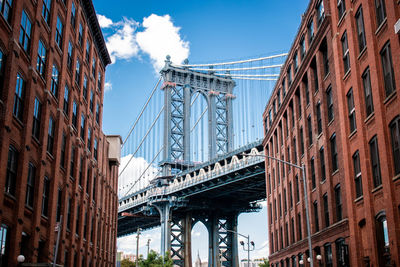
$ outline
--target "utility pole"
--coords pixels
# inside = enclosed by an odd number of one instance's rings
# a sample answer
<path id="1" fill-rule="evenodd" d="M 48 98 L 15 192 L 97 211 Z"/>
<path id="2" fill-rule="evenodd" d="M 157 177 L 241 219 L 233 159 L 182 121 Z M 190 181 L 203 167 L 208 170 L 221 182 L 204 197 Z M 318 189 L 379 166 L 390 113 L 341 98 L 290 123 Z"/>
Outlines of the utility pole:
<path id="1" fill-rule="evenodd" d="M 140 233 L 140 229 L 138 226 L 137 231 L 137 242 L 136 257 L 136 267 L 139 267 L 139 239 Z"/>
<path id="2" fill-rule="evenodd" d="M 148 239 L 147 242 L 147 259 L 149 255 L 149 248 L 151 239 Z"/>

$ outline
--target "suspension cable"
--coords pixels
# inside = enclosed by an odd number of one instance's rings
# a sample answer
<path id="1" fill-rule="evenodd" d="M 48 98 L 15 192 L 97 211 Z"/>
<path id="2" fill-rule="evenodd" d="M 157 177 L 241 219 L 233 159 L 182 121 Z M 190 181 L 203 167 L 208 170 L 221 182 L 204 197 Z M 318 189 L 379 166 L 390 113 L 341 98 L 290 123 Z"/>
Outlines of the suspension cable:
<path id="1" fill-rule="evenodd" d="M 141 141 L 135 151 L 131 156 L 129 160 L 125 166 L 124 166 L 123 170 L 119 173 L 118 178 L 120 177 L 127 167 L 133 158 L 139 150 L 142 145 L 147 137 L 150 131 L 151 131 L 155 124 L 158 120 L 164 109 L 164 105 L 162 108 L 155 119 L 150 127 Z"/>
<path id="2" fill-rule="evenodd" d="M 153 89 L 150 95 L 142 109 L 134 124 L 130 130 L 127 136 L 124 141 L 123 140 L 122 146 L 124 146 L 129 137 L 136 126 L 138 122 L 148 105 L 156 90 L 157 89 L 160 82 L 162 78 L 161 75 L 157 83 Z"/>
<path id="3" fill-rule="evenodd" d="M 190 132 L 191 132 L 195 129 L 197 125 L 200 121 L 208 109 L 208 108 L 207 106 L 200 116 L 192 128 Z"/>
<path id="4" fill-rule="evenodd" d="M 146 168 L 139 177 L 140 178 L 136 179 L 132 186 L 129 188 L 123 197 L 123 198 L 127 196 L 128 194 L 139 181 L 149 168 L 151 165 L 152 167 L 152 165 L 159 155 L 164 148 L 164 146 L 162 146 L 156 155 L 148 165 Z"/>
<path id="5" fill-rule="evenodd" d="M 239 76 L 240 77 L 279 77 L 279 74 L 234 74 L 235 77 Z M 215 73 L 215 75 L 220 76 L 225 76 L 228 74 Z"/>
<path id="6" fill-rule="evenodd" d="M 248 77 L 250 78 L 245 77 L 241 77 L 233 76 L 230 78 L 234 79 L 245 80 L 251 80 L 266 81 L 275 81 L 278 79 L 270 78 L 254 78 Z"/>
<path id="7" fill-rule="evenodd" d="M 271 65 L 255 67 L 242 68 L 238 68 L 216 69 L 198 68 L 189 68 L 190 70 L 203 71 L 210 71 L 214 72 L 219 71 L 235 71 L 250 70 L 261 69 L 276 68 L 281 67 L 284 65 L 282 64 L 278 64 L 274 65 Z"/>
<path id="8" fill-rule="evenodd" d="M 228 65 L 244 63 L 250 62 L 259 61 L 281 57 L 287 56 L 289 54 L 287 53 L 283 53 L 281 54 L 264 57 L 257 58 L 244 60 L 228 62 L 212 63 L 204 64 L 200 64 L 182 65 L 175 65 L 173 66 L 182 67 L 196 67 L 215 66 Z"/>

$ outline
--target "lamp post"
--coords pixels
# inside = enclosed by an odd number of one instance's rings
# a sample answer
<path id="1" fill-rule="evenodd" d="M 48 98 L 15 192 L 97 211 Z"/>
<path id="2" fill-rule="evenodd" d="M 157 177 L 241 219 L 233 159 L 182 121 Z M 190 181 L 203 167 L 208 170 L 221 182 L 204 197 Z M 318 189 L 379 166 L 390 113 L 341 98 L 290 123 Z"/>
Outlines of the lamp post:
<path id="1" fill-rule="evenodd" d="M 273 157 L 267 155 L 255 154 L 257 155 L 242 153 L 243 156 L 257 156 L 266 158 L 274 160 L 293 167 L 301 170 L 303 182 L 304 190 L 304 197 L 306 212 L 306 218 L 308 241 L 309 253 L 310 261 L 310 267 L 314 267 L 313 260 L 312 242 L 311 239 L 310 218 L 309 209 L 308 196 L 306 182 L 306 177 L 305 166 L 303 163 L 301 166 L 293 163 L 289 162 Z"/>
<path id="2" fill-rule="evenodd" d="M 147 242 L 147 259 L 149 255 L 149 250 L 151 239 L 148 239 Z"/>
<path id="3" fill-rule="evenodd" d="M 243 247 L 244 251 L 247 251 L 248 256 L 247 258 L 248 262 L 248 266 L 246 267 L 250 267 L 250 251 L 253 251 L 254 249 L 254 242 L 252 241 L 250 241 L 250 237 L 248 234 L 247 236 L 239 233 L 235 231 L 229 230 L 227 230 L 225 231 L 235 233 L 247 239 L 247 249 L 245 249 L 244 243 L 242 240 L 240 243 Z M 250 244 L 251 244 L 253 248 L 251 250 L 250 248 Z"/>
<path id="4" fill-rule="evenodd" d="M 138 226 L 137 231 L 137 237 L 136 235 L 137 241 L 136 256 L 136 267 L 139 267 L 139 237 L 141 233 L 140 232 L 141 229 Z"/>

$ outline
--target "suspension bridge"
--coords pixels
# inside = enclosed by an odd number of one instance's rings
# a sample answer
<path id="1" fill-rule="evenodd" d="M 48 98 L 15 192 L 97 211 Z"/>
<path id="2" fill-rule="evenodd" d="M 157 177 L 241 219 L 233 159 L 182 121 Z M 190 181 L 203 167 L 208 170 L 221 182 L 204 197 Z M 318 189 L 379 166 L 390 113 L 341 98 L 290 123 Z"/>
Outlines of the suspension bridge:
<path id="1" fill-rule="evenodd" d="M 169 252 L 176 266 L 192 266 L 191 245 L 191 228 L 198 222 L 202 222 L 207 228 L 209 235 L 209 266 L 238 266 L 237 218 L 240 213 L 257 211 L 261 208 L 258 202 L 266 199 L 264 158 L 256 155 L 263 154 L 262 141 L 263 135 L 262 114 L 286 56 L 286 52 L 257 58 L 215 63 L 191 64 L 186 60 L 183 64 L 173 64 L 167 55 L 164 68 L 160 71 L 161 75 L 123 142 L 119 180 L 118 237 L 131 234 L 140 229 L 144 230 L 161 226 L 161 255 Z"/>

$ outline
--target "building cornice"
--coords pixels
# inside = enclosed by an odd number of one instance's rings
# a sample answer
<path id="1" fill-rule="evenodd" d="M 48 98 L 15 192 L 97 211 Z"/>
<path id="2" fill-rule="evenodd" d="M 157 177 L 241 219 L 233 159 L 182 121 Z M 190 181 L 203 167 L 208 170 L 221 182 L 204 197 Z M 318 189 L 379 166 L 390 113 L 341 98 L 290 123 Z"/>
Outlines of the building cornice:
<path id="1" fill-rule="evenodd" d="M 91 0 L 80 0 L 81 4 L 83 8 L 88 22 L 87 22 L 93 37 L 94 41 L 94 42 L 99 53 L 99 56 L 102 62 L 104 67 L 111 63 L 111 59 L 107 49 L 103 34 L 102 33 L 96 14 L 95 9 Z"/>

